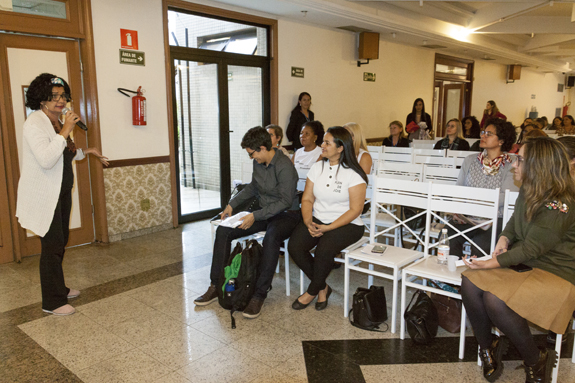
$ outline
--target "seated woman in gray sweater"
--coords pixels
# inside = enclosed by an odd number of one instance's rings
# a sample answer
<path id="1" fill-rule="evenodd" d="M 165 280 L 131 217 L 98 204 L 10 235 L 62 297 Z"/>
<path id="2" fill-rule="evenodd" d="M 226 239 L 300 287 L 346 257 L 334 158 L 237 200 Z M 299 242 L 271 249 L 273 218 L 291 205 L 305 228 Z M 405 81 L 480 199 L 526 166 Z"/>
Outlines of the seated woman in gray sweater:
<path id="1" fill-rule="evenodd" d="M 503 207 L 505 190 L 518 191 L 518 187 L 514 182 L 512 163 L 511 159 L 507 153 L 511 148 L 516 138 L 515 128 L 512 124 L 501 119 L 495 119 L 481 132 L 480 147 L 482 151 L 479 155 L 473 154 L 465 158 L 460 171 L 457 185 L 479 188 L 500 189 L 499 216 L 497 231 L 501 233 Z M 480 228 L 465 234 L 471 239 L 488 254 L 490 250 L 491 228 L 484 230 Z M 463 245 L 466 240 L 462 235 L 450 240 L 450 255 L 462 256 Z M 466 223 L 459 215 L 455 214 L 451 223 L 457 228 L 462 231 L 473 226 Z M 473 245 L 471 253 L 479 255 L 482 253 Z M 448 226 L 448 235 L 452 236 L 456 232 Z"/>

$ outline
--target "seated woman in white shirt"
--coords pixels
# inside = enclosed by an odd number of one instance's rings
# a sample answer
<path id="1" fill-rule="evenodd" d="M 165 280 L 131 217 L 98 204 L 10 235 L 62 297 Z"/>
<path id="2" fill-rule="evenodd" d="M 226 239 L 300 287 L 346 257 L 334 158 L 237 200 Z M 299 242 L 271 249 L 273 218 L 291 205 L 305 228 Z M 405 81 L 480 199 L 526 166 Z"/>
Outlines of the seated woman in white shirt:
<path id="1" fill-rule="evenodd" d="M 292 308 L 296 310 L 305 309 L 317 296 L 316 311 L 325 309 L 332 290 L 325 282 L 333 267 L 335 257 L 348 246 L 356 242 L 363 236 L 364 226 L 360 216 L 365 200 L 367 181 L 367 176 L 357 161 L 353 148 L 353 142 L 350 134 L 344 127 L 330 127 L 325 135 L 322 150 L 323 160 L 314 164 L 308 174 L 305 190 L 302 199 L 301 208 L 303 221 L 299 223 L 291 235 L 288 247 L 289 253 L 295 262 L 311 281 L 306 292 L 293 302 Z M 313 257 L 310 252 L 314 247 L 316 248 Z"/>
<path id="2" fill-rule="evenodd" d="M 354 122 L 350 122 L 344 125 L 344 127 L 351 134 L 353 142 L 354 150 L 359 164 L 366 174 L 370 174 L 371 172 L 373 160 L 367 149 L 367 142 L 360 125 Z"/>
<path id="3" fill-rule="evenodd" d="M 322 150 L 320 146 L 322 141 L 323 141 L 324 131 L 323 125 L 318 121 L 308 121 L 302 127 L 300 137 L 300 141 L 303 146 L 297 150 L 292 158 L 292 161 L 297 169 L 304 168 L 309 169 L 314 163 L 318 161 L 322 153 Z"/>

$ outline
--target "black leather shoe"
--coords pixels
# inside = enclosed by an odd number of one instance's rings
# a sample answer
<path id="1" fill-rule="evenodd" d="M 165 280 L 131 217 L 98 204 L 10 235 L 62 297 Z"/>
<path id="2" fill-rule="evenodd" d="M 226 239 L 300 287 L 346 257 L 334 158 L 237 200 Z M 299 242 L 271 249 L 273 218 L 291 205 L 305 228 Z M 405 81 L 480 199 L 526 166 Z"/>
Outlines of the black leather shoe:
<path id="1" fill-rule="evenodd" d="M 540 347 L 540 354 L 539 361 L 533 366 L 524 365 L 519 367 L 524 367 L 526 372 L 526 383 L 551 383 L 552 379 L 552 371 L 556 364 L 557 360 L 557 354 L 555 350 L 550 350 Z"/>
<path id="2" fill-rule="evenodd" d="M 295 300 L 292 305 L 292 309 L 297 310 L 302 310 L 306 308 L 312 303 L 315 298 L 315 296 L 309 303 L 305 304 L 304 304 L 299 301 L 299 296 L 298 299 Z"/>
<path id="3" fill-rule="evenodd" d="M 328 284 L 328 290 L 326 296 L 326 300 L 323 302 L 316 302 L 315 307 L 317 311 L 323 310 L 327 307 L 328 303 L 329 296 L 331 295 L 332 291 L 331 287 Z"/>
<path id="4" fill-rule="evenodd" d="M 484 378 L 490 382 L 494 382 L 501 376 L 504 366 L 502 362 L 502 357 L 506 354 L 508 347 L 508 339 L 503 337 L 494 336 L 491 346 L 488 350 L 480 350 L 480 357 L 482 361 L 483 372 Z"/>

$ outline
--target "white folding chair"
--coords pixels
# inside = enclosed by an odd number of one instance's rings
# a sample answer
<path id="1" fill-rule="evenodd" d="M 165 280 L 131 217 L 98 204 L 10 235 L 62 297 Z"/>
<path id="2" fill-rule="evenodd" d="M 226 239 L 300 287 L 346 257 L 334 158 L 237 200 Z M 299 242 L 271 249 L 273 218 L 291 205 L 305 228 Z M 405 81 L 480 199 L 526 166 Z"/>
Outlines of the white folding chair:
<path id="1" fill-rule="evenodd" d="M 298 181 L 296 189 L 299 191 L 303 192 L 305 190 L 305 186 L 307 178 L 307 173 L 309 172 L 310 168 L 300 168 L 296 167 L 296 168 L 298 175 Z"/>
<path id="2" fill-rule="evenodd" d="M 399 163 L 380 162 L 378 166 L 378 171 L 377 176 L 382 177 L 412 181 L 421 181 L 423 174 L 423 164 Z"/>
<path id="3" fill-rule="evenodd" d="M 411 265 L 404 268 L 402 274 L 402 290 L 401 313 L 405 312 L 406 306 L 406 288 L 410 287 L 436 293 L 442 295 L 461 300 L 461 295 L 426 285 L 427 279 L 437 280 L 441 282 L 461 286 L 461 267 L 452 272 L 448 270 L 447 265 L 439 265 L 436 258 L 430 256 L 430 249 L 436 247 L 438 243 L 430 244 L 429 231 L 432 219 L 436 219 L 453 228 L 456 232 L 450 239 L 460 235 L 467 239 L 470 243 L 476 245 L 465 233 L 492 224 L 492 233 L 490 250 L 489 255 L 493 252 L 496 236 L 499 199 L 499 189 L 487 189 L 430 183 L 431 187 L 426 223 L 425 248 L 425 257 Z M 483 218 L 487 221 L 466 230 L 459 231 L 438 213 L 463 214 Z M 459 358 L 463 360 L 464 354 L 466 319 L 466 314 L 464 306 L 462 306 Z M 402 318 L 401 323 L 400 338 L 405 339 L 405 322 Z M 424 284 L 414 283 L 419 280 Z"/>
<path id="4" fill-rule="evenodd" d="M 429 182 L 431 181 L 435 183 L 455 185 L 457 182 L 460 170 L 454 167 L 447 168 L 424 165 L 423 182 Z"/>
<path id="5" fill-rule="evenodd" d="M 413 151 L 412 158 L 411 162 L 415 164 L 423 163 L 428 157 L 445 158 L 446 154 L 446 150 L 442 149 L 430 149 L 414 148 Z"/>
<path id="6" fill-rule="evenodd" d="M 396 162 L 403 162 L 409 163 L 411 162 L 413 149 L 409 147 L 408 148 L 398 147 L 388 146 L 384 146 L 383 149 L 383 153 L 386 154 L 394 155 L 394 159 L 395 158 L 401 161 Z M 405 157 L 403 161 L 402 161 L 401 160 L 401 156 Z"/>
<path id="7" fill-rule="evenodd" d="M 413 141 L 412 139 L 411 147 L 415 149 L 433 149 L 435 145 L 439 140 L 438 139 L 432 140 L 422 140 L 414 139 Z"/>
<path id="8" fill-rule="evenodd" d="M 448 149 L 446 155 L 449 158 L 455 158 L 456 164 L 456 166 L 462 166 L 464 160 L 467 156 L 471 155 L 475 155 L 477 156 L 479 152 L 473 151 L 466 151 L 452 150 Z"/>
<path id="9" fill-rule="evenodd" d="M 456 167 L 456 159 L 452 157 L 453 158 L 443 157 L 433 157 L 435 156 L 425 157 L 419 156 L 415 161 L 416 164 L 422 163 L 425 166 L 431 167 L 454 168 Z"/>
<path id="10" fill-rule="evenodd" d="M 376 176 L 372 201 L 372 210 L 370 226 L 370 243 L 375 245 L 377 237 L 402 226 L 410 232 L 419 243 L 424 244 L 424 240 L 406 224 L 424 214 L 429 201 L 428 196 L 431 184 L 379 177 Z M 349 287 L 350 269 L 370 275 L 370 279 L 375 276 L 393 280 L 392 303 L 392 315 L 391 332 L 395 333 L 396 326 L 398 285 L 400 274 L 400 269 L 424 256 L 422 252 L 397 247 L 397 241 L 394 246 L 388 246 L 383 254 L 364 253 L 361 247 L 345 253 L 344 312 L 344 316 L 348 317 L 349 303 Z M 407 206 L 423 210 L 422 212 L 406 220 L 398 216 L 392 211 L 387 206 L 398 205 Z M 393 224 L 381 231 L 378 231 L 377 216 L 380 210 L 394 219 Z M 393 269 L 391 273 L 375 271 L 373 265 L 377 265 Z M 368 268 L 357 266 L 358 261 L 368 263 Z M 372 284 L 371 279 L 368 285 Z"/>
<path id="11" fill-rule="evenodd" d="M 381 164 L 382 162 L 399 163 L 411 163 L 411 156 L 408 156 L 404 154 L 396 153 L 389 153 L 383 152 L 379 154 L 378 162 Z"/>

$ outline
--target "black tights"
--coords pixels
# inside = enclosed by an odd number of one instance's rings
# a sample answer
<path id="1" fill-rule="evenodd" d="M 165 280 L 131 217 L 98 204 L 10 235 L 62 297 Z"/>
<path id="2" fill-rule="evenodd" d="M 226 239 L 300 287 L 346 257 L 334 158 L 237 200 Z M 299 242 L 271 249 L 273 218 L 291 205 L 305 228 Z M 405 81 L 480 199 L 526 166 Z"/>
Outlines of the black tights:
<path id="1" fill-rule="evenodd" d="M 527 320 L 520 316 L 512 310 L 501 300 L 491 293 L 480 289 L 477 287 L 465 277 L 462 278 L 461 293 L 463 302 L 476 337 L 480 346 L 483 350 L 487 350 L 491 346 L 492 338 L 492 327 L 494 325 L 506 335 L 518 350 L 527 365 L 535 365 L 539 359 L 539 351 L 530 331 Z"/>

